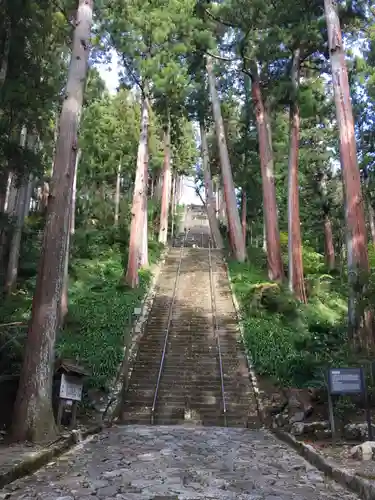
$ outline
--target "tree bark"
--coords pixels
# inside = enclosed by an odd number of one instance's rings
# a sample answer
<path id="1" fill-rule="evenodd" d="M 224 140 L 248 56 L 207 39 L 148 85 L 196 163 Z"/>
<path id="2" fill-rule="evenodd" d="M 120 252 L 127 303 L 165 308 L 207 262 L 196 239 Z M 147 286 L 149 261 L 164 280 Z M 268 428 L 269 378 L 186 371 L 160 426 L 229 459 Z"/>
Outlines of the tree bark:
<path id="1" fill-rule="evenodd" d="M 71 160 L 74 162 L 74 176 L 71 199 L 69 201 L 70 207 L 69 221 L 70 219 L 65 258 L 63 283 L 62 294 L 60 305 L 60 315 L 58 324 L 58 328 L 62 328 L 65 322 L 69 307 L 69 270 L 70 248 L 72 237 L 75 232 L 75 217 L 76 195 L 76 185 L 78 169 L 78 166 L 81 154 L 81 150 L 78 150 L 76 157 Z"/>
<path id="2" fill-rule="evenodd" d="M 266 218 L 264 215 L 263 220 L 263 238 L 262 247 L 264 252 L 267 253 L 267 237 L 266 222 Z"/>
<path id="3" fill-rule="evenodd" d="M 216 203 L 213 191 L 210 168 L 209 159 L 208 147 L 206 133 L 203 122 L 200 125 L 202 156 L 204 178 L 206 202 L 206 208 L 210 226 L 211 234 L 215 247 L 219 249 L 225 248 L 219 228 L 218 221 L 216 217 L 215 208 Z"/>
<path id="4" fill-rule="evenodd" d="M 11 187 L 12 186 L 13 172 L 8 172 L 8 174 L 6 177 L 6 185 L 4 193 L 4 198 L 2 199 L 2 203 L 1 212 L 6 213 L 8 212 L 9 199 L 10 195 Z"/>
<path id="5" fill-rule="evenodd" d="M 73 183 L 72 195 L 71 212 L 70 231 L 70 235 L 74 235 L 75 233 L 75 223 L 76 207 L 77 185 L 77 179 L 79 162 L 81 157 L 81 149 L 79 149 L 77 155 L 75 162 L 74 178 Z"/>
<path id="6" fill-rule="evenodd" d="M 121 177 L 121 161 L 120 161 L 118 166 L 117 173 L 116 183 L 115 202 L 115 207 L 114 226 L 118 228 L 119 218 L 119 213 L 120 197 Z"/>
<path id="7" fill-rule="evenodd" d="M 18 194 L 16 208 L 16 219 L 15 226 L 13 230 L 8 261 L 6 282 L 4 288 L 7 295 L 10 295 L 15 289 L 17 281 L 19 266 L 19 261 L 23 228 L 25 219 L 28 213 L 32 190 L 32 176 L 25 176 L 18 191 Z"/>
<path id="8" fill-rule="evenodd" d="M 5 35 L 2 58 L 1 62 L 0 71 L 0 91 L 3 86 L 6 80 L 8 68 L 9 58 L 10 47 L 11 35 L 11 22 L 10 18 L 7 14 L 4 21 L 5 31 Z"/>
<path id="9" fill-rule="evenodd" d="M 242 215 L 241 219 L 242 229 L 243 238 L 246 246 L 247 226 L 247 201 L 246 192 L 243 187 L 242 190 L 241 202 L 242 210 Z"/>
<path id="10" fill-rule="evenodd" d="M 259 143 L 259 149 L 261 168 L 263 195 L 263 204 L 266 239 L 265 237 L 267 251 L 268 271 L 269 279 L 277 281 L 281 281 L 284 276 L 281 252 L 280 239 L 277 210 L 276 195 L 274 176 L 274 169 L 272 143 L 272 136 L 268 114 L 263 102 L 260 85 L 259 76 L 256 68 L 254 68 L 252 74 L 252 96 L 255 109 Z"/>
<path id="11" fill-rule="evenodd" d="M 319 173 L 320 181 L 320 192 L 323 210 L 322 209 L 323 223 L 324 236 L 325 248 L 325 261 L 328 268 L 331 272 L 335 267 L 335 255 L 333 235 L 332 226 L 330 216 L 330 208 L 329 201 L 327 195 L 327 183 L 326 185 L 327 177 L 324 172 Z"/>
<path id="12" fill-rule="evenodd" d="M 5 210 L 10 213 L 14 220 L 14 225 L 11 237 L 9 255 L 7 266 L 7 271 L 4 289 L 8 296 L 14 291 L 16 284 L 18 274 L 19 258 L 22 234 L 26 212 L 25 206 L 29 192 L 31 197 L 31 191 L 29 187 L 31 180 L 27 174 L 22 177 L 20 185 L 16 188 L 16 177 L 14 174 L 8 177 L 9 191 L 7 185 L 7 191 L 5 199 Z M 27 139 L 27 130 L 25 126 L 21 128 L 20 139 L 20 147 L 25 150 Z M 5 236 L 3 244 L 7 247 L 7 239 Z"/>
<path id="13" fill-rule="evenodd" d="M 374 341 L 372 331 L 372 314 L 363 310 L 362 299 L 366 292 L 369 269 L 367 242 L 363 197 L 361 191 L 360 177 L 358 165 L 353 116 L 345 55 L 336 0 L 324 0 L 325 12 L 328 31 L 328 40 L 332 72 L 332 78 L 336 109 L 337 122 L 339 126 L 340 152 L 344 190 L 346 225 L 347 257 L 349 288 L 348 319 L 349 335 L 354 346 L 367 350 L 373 347 Z"/>
<path id="14" fill-rule="evenodd" d="M 55 340 L 59 314 L 66 251 L 69 228 L 70 201 L 74 177 L 73 160 L 77 146 L 76 141 L 79 121 L 82 107 L 84 87 L 88 69 L 89 41 L 92 23 L 93 0 L 79 0 L 73 42 L 73 46 L 65 97 L 62 107 L 52 183 L 52 188 L 47 210 L 47 218 L 44 233 L 42 251 L 33 300 L 31 318 L 25 348 L 25 352 L 14 410 L 12 434 L 15 441 L 29 440 L 34 441 L 52 440 L 56 435 L 56 431 L 52 407 L 52 385 L 55 350 Z"/>
<path id="15" fill-rule="evenodd" d="M 229 230 L 232 247 L 235 258 L 240 262 L 244 262 L 246 258 L 245 246 L 242 235 L 240 219 L 238 211 L 234 184 L 225 135 L 224 127 L 219 99 L 217 93 L 211 57 L 206 56 L 206 65 L 214 119 L 215 123 L 217 140 L 220 154 L 221 169 L 224 188 L 224 193 L 227 212 Z"/>
<path id="16" fill-rule="evenodd" d="M 147 184 L 145 177 L 145 161 L 147 153 L 147 144 L 149 116 L 148 103 L 145 97 L 142 101 L 141 126 L 140 138 L 138 147 L 136 175 L 135 180 L 132 207 L 132 216 L 130 232 L 128 263 L 127 269 L 125 277 L 125 282 L 132 288 L 139 286 L 139 277 L 138 272 L 141 262 L 142 242 L 144 238 L 144 197 Z"/>
<path id="17" fill-rule="evenodd" d="M 228 226 L 227 215 L 225 200 L 222 192 L 222 188 L 220 186 L 219 188 L 219 210 L 218 208 L 219 219 L 222 224 L 226 226 Z"/>
<path id="18" fill-rule="evenodd" d="M 171 240 L 173 240 L 174 234 L 174 228 L 175 207 L 176 189 L 176 177 L 172 172 L 172 186 L 171 205 Z"/>
<path id="19" fill-rule="evenodd" d="M 292 94 L 290 106 L 290 143 L 288 173 L 288 251 L 289 273 L 289 288 L 299 301 L 306 303 L 307 301 L 304 279 L 302 253 L 302 243 L 300 225 L 299 192 L 298 176 L 299 156 L 300 124 L 300 113 L 298 101 L 298 91 L 300 74 L 300 49 L 298 48 L 294 51 L 291 74 Z"/>
<path id="20" fill-rule="evenodd" d="M 154 190 L 154 195 L 155 199 L 159 202 L 161 200 L 162 194 L 162 172 L 159 172 L 157 176 L 156 183 Z"/>
<path id="21" fill-rule="evenodd" d="M 325 260 L 327 266 L 330 272 L 335 268 L 335 254 L 333 241 L 333 237 L 332 226 L 330 218 L 328 214 L 324 214 L 324 230 L 325 252 Z"/>
<path id="22" fill-rule="evenodd" d="M 371 240 L 374 247 L 375 245 L 375 214 L 372 203 L 371 196 L 369 188 L 369 178 L 368 169 L 366 165 L 364 165 L 363 170 L 363 190 L 365 194 L 365 203 L 367 207 L 368 220 L 370 228 Z"/>
<path id="23" fill-rule="evenodd" d="M 170 124 L 169 121 L 164 131 L 164 154 L 163 177 L 162 191 L 161 208 L 160 222 L 159 237 L 159 242 L 166 244 L 168 236 L 168 218 L 170 198 L 171 171 L 170 158 Z"/>
<path id="24" fill-rule="evenodd" d="M 368 212 L 370 229 L 371 233 L 371 237 L 373 246 L 375 246 L 375 214 L 370 198 L 368 201 Z"/>
<path id="25" fill-rule="evenodd" d="M 141 252 L 141 261 L 140 265 L 143 267 L 149 267 L 148 248 L 148 163 L 149 159 L 148 148 L 148 135 L 147 140 L 145 156 L 144 161 L 144 179 L 145 187 L 144 185 L 143 208 L 143 234 Z"/>

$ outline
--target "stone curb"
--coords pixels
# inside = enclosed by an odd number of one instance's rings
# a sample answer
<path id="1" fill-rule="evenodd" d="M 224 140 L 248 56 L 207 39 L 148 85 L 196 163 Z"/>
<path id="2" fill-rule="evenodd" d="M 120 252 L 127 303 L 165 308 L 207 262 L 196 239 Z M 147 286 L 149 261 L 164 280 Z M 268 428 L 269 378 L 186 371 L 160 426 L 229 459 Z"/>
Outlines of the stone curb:
<path id="1" fill-rule="evenodd" d="M 279 439 L 292 447 L 304 458 L 311 464 L 343 486 L 360 496 L 364 500 L 375 500 L 375 482 L 371 482 L 345 470 L 330 462 L 325 458 L 310 445 L 300 441 L 298 441 L 290 434 L 280 430 L 274 429 L 270 429 L 273 434 Z"/>
<path id="2" fill-rule="evenodd" d="M 54 458 L 58 457 L 69 450 L 89 436 L 101 432 L 104 426 L 100 425 L 97 425 L 92 427 L 81 430 L 74 430 L 70 432 L 69 436 L 60 438 L 59 442 L 56 442 L 35 453 L 34 455 L 23 460 L 19 463 L 13 464 L 8 470 L 0 471 L 0 489 L 13 482 L 16 480 L 31 474 L 45 465 Z"/>
<path id="3" fill-rule="evenodd" d="M 119 367 L 116 378 L 113 385 L 111 393 L 116 394 L 111 397 L 109 402 L 103 415 L 103 419 L 107 416 L 108 420 L 111 421 L 117 417 L 117 405 L 120 403 L 121 393 L 124 377 L 123 369 L 126 361 L 128 364 L 127 376 L 129 381 L 133 368 L 133 366 L 137 353 L 139 342 L 144 333 L 144 327 L 146 323 L 154 301 L 158 281 L 167 256 L 169 251 L 169 247 L 166 247 L 162 252 L 159 261 L 151 268 L 152 276 L 151 282 L 146 293 L 139 306 L 141 313 L 131 330 L 131 343 L 129 347 L 129 354 L 127 362 L 125 358 L 126 347 L 124 347 L 124 357 Z M 110 413 L 110 409 L 115 404 L 115 408 Z"/>
<path id="4" fill-rule="evenodd" d="M 243 318 L 238 300 L 232 283 L 229 266 L 225 258 L 223 259 L 227 274 L 228 281 L 230 286 L 232 299 L 236 314 L 238 327 L 240 332 L 240 336 L 247 362 L 249 372 L 249 376 L 254 392 L 259 416 L 261 421 L 264 426 L 266 418 L 264 407 L 257 379 L 257 377 L 253 362 L 250 353 L 246 347 L 245 340 L 245 335 L 243 322 Z"/>
<path id="5" fill-rule="evenodd" d="M 266 426 L 270 432 L 277 438 L 293 448 L 305 459 L 312 465 L 328 476 L 335 480 L 335 481 L 356 494 L 364 500 L 375 500 L 375 484 L 367 480 L 338 467 L 331 463 L 311 446 L 295 439 L 292 435 L 286 432 Z M 225 259 L 224 261 L 232 294 L 233 303 L 236 311 L 242 342 L 244 347 L 248 365 L 250 378 L 254 391 L 260 417 L 263 424 L 265 423 L 265 413 L 260 391 L 258 386 L 256 374 L 252 360 L 244 342 L 244 332 L 243 319 L 238 301 L 232 283 L 229 267 Z"/>

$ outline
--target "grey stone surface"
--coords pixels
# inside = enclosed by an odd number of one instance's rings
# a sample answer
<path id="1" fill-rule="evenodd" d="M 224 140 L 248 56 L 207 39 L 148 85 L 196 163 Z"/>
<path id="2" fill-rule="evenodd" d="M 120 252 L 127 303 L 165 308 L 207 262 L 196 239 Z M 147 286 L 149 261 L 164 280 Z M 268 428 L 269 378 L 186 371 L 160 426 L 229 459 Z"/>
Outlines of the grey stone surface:
<path id="1" fill-rule="evenodd" d="M 178 500 L 323 500 L 353 500 L 358 497 L 326 478 L 286 445 L 278 441 L 267 431 L 229 428 L 217 428 L 182 426 L 126 426 L 109 429 L 79 445 L 57 461 L 50 464 L 33 475 L 18 481 L 3 490 L 1 498 L 20 499 L 76 500 L 88 498 L 110 500 L 149 500 L 153 499 Z"/>

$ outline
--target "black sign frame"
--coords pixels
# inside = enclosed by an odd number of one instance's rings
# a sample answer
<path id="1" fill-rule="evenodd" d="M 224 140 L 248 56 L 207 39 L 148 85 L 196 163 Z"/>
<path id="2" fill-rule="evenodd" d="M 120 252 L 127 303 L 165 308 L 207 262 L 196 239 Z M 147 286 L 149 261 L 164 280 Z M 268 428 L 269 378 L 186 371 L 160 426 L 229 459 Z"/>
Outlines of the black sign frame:
<path id="1" fill-rule="evenodd" d="M 343 395 L 352 396 L 356 394 L 362 396 L 366 414 L 366 419 L 368 427 L 368 438 L 371 442 L 373 439 L 373 434 L 370 409 L 367 389 L 364 368 L 362 367 L 357 367 L 353 368 L 329 368 L 327 375 L 328 402 L 329 406 L 329 413 L 333 440 L 336 434 L 335 427 L 333 397 Z M 348 374 L 353 373 L 357 373 L 359 376 L 359 384 L 356 389 L 344 388 L 342 390 L 338 390 L 333 387 L 332 374 L 335 371 Z"/>
<path id="2" fill-rule="evenodd" d="M 330 394 L 334 396 L 344 395 L 359 394 L 363 395 L 366 391 L 366 386 L 365 381 L 364 372 L 363 368 L 330 368 L 328 371 L 328 385 Z M 348 388 L 340 390 L 335 390 L 334 386 L 333 377 L 333 372 L 337 372 L 336 371 L 343 375 L 347 375 L 354 374 L 358 375 L 359 386 L 358 388 L 350 389 Z"/>

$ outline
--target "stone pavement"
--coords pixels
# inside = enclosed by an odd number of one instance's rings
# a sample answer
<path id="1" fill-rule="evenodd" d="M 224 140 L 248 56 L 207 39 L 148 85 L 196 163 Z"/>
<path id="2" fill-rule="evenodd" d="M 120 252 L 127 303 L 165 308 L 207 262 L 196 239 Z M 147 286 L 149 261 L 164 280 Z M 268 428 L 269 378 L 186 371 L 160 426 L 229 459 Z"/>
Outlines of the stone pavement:
<path id="1" fill-rule="evenodd" d="M 149 426 L 125 426 L 108 429 L 86 441 L 53 463 L 31 476 L 13 483 L 0 492 L 0 499 L 7 498 L 11 499 L 72 500 L 90 498 L 108 500 L 196 500 L 200 499 L 275 500 L 353 500 L 357 497 L 326 478 L 287 446 L 277 440 L 266 431 L 245 429 L 178 426 L 153 427 Z"/>

